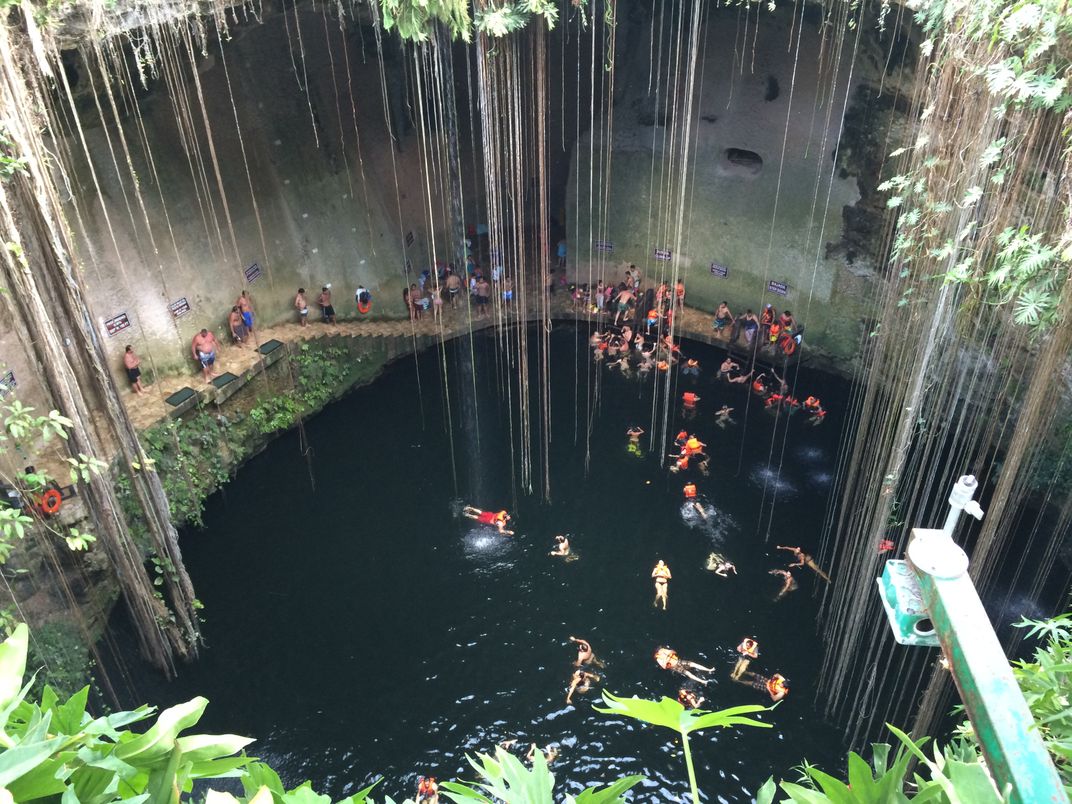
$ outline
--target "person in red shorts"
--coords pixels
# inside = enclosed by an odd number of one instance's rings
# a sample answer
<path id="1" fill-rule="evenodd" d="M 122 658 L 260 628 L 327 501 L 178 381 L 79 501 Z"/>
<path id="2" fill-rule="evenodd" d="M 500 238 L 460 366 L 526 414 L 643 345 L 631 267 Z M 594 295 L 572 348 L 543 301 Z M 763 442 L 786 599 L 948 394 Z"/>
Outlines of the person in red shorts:
<path id="1" fill-rule="evenodd" d="M 505 510 L 495 512 L 478 509 L 472 506 L 466 506 L 462 511 L 463 515 L 482 524 L 496 527 L 501 535 L 514 536 L 514 532 L 506 529 L 506 524 L 511 518 Z"/>

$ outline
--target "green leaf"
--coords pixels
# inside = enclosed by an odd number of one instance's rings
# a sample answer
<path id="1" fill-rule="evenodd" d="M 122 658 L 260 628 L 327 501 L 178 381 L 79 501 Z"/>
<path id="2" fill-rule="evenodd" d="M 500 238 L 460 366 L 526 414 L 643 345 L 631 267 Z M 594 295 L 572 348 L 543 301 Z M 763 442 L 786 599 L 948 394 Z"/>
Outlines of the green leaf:
<path id="1" fill-rule="evenodd" d="M 24 678 L 28 643 L 28 627 L 24 624 L 19 624 L 11 635 L 0 646 L 0 710 L 9 706 L 20 694 Z"/>
<path id="2" fill-rule="evenodd" d="M 143 767 L 167 756 L 174 746 L 178 733 L 198 722 L 208 702 L 205 698 L 199 696 L 187 702 L 170 708 L 162 712 L 153 726 L 143 734 L 123 742 L 117 746 L 115 753 L 119 758 Z"/>
<path id="3" fill-rule="evenodd" d="M 777 787 L 772 777 L 769 777 L 757 792 L 756 797 L 756 804 L 772 804 L 777 791 Z"/>
<path id="4" fill-rule="evenodd" d="M 618 804 L 621 800 L 621 795 L 643 781 L 645 777 L 638 775 L 632 775 L 620 779 L 605 788 L 590 788 L 585 790 L 575 798 L 576 804 Z"/>

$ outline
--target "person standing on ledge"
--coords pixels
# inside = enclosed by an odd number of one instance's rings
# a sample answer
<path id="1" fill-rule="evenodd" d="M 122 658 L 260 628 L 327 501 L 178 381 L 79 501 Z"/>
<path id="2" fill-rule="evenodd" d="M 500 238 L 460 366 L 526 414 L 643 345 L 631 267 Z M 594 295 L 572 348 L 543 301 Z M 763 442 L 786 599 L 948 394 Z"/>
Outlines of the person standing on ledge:
<path id="1" fill-rule="evenodd" d="M 567 242 L 565 238 L 559 240 L 557 246 L 557 256 L 558 260 L 557 265 L 558 269 L 563 271 L 566 269 L 567 261 Z"/>
<path id="2" fill-rule="evenodd" d="M 318 305 L 321 307 L 322 319 L 325 323 L 336 324 L 336 314 L 332 302 L 330 284 L 322 286 L 322 291 L 318 298 Z"/>
<path id="3" fill-rule="evenodd" d="M 131 383 L 132 389 L 136 394 L 142 394 L 144 390 L 141 384 L 140 379 L 141 374 L 140 367 L 140 359 L 134 351 L 132 345 L 126 345 L 123 359 L 128 379 Z"/>
<path id="4" fill-rule="evenodd" d="M 199 333 L 194 336 L 191 347 L 194 358 L 201 364 L 204 381 L 208 384 L 216 375 L 213 369 L 219 347 L 214 335 L 207 328 L 202 328 Z"/>
<path id="5" fill-rule="evenodd" d="M 294 306 L 299 315 L 300 324 L 303 328 L 307 326 L 308 312 L 308 305 L 304 288 L 299 288 L 294 300 Z"/>
<path id="6" fill-rule="evenodd" d="M 234 305 L 229 315 L 229 327 L 233 341 L 240 349 L 248 337 L 249 332 L 244 322 L 243 316 L 238 305 Z"/>
<path id="7" fill-rule="evenodd" d="M 243 322 L 249 334 L 253 334 L 254 328 L 253 323 L 254 317 L 252 304 L 249 294 L 247 290 L 243 290 L 236 301 L 236 305 L 240 311 Z"/>

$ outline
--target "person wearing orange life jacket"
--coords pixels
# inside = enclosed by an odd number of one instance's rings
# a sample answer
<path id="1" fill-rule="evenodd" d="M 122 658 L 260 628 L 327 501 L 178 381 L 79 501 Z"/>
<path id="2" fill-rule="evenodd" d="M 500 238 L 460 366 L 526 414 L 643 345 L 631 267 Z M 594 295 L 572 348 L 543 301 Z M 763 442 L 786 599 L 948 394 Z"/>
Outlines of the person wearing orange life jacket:
<path id="1" fill-rule="evenodd" d="M 740 681 L 742 677 L 749 667 L 751 661 L 759 657 L 758 643 L 753 637 L 745 637 L 736 649 L 740 655 L 730 676 L 731 680 Z"/>
<path id="2" fill-rule="evenodd" d="M 715 671 L 694 662 L 681 659 L 675 651 L 669 648 L 661 647 L 654 653 L 654 659 L 660 668 L 680 673 L 700 684 L 706 685 L 708 681 L 693 674 L 686 668 L 690 668 L 709 673 Z"/>
<path id="3" fill-rule="evenodd" d="M 777 322 L 780 326 L 783 333 L 792 334 L 792 332 L 796 327 L 796 323 L 792 313 L 788 310 L 786 310 L 778 317 Z"/>
<path id="4" fill-rule="evenodd" d="M 700 372 L 699 369 L 699 361 L 693 358 L 688 358 L 685 365 L 682 367 L 681 372 L 682 376 L 689 375 L 698 377 Z"/>
<path id="5" fill-rule="evenodd" d="M 419 777 L 416 801 L 419 804 L 426 802 L 429 804 L 438 804 L 438 788 L 435 777 Z"/>
<path id="6" fill-rule="evenodd" d="M 678 702 L 686 709 L 697 709 L 702 705 L 705 699 L 690 690 L 686 688 L 680 688 L 677 698 Z"/>
<path id="7" fill-rule="evenodd" d="M 685 430 L 681 430 L 675 437 L 675 447 L 682 448 L 690 435 Z"/>
<path id="8" fill-rule="evenodd" d="M 753 392 L 761 396 L 766 395 L 768 389 L 765 381 L 766 373 L 759 373 L 752 382 L 752 388 Z"/>
<path id="9" fill-rule="evenodd" d="M 504 510 L 496 512 L 486 511 L 470 506 L 465 506 L 462 511 L 462 515 L 474 520 L 481 524 L 493 526 L 497 528 L 500 534 L 510 536 L 514 535 L 514 531 L 505 529 L 506 524 L 511 518 L 509 514 Z"/>
<path id="10" fill-rule="evenodd" d="M 780 674 L 776 673 L 768 679 L 756 675 L 754 683 L 757 689 L 765 689 L 770 696 L 773 702 L 777 702 L 785 698 L 789 691 L 788 680 Z"/>
<path id="11" fill-rule="evenodd" d="M 782 332 L 782 328 L 780 324 L 774 321 L 770 326 L 768 332 L 768 337 L 769 343 L 773 344 L 777 343 Z"/>
<path id="12" fill-rule="evenodd" d="M 651 334 L 652 327 L 657 325 L 660 319 L 660 315 L 658 309 L 650 309 L 647 314 L 645 321 L 646 329 L 646 334 Z"/>
<path id="13" fill-rule="evenodd" d="M 765 403 L 765 407 L 770 408 L 781 403 L 785 398 L 781 394 L 777 393 L 772 393 L 766 398 Z"/>
<path id="14" fill-rule="evenodd" d="M 686 500 L 692 500 L 696 498 L 697 494 L 697 488 L 695 484 L 690 482 L 684 486 L 683 491 Z"/>
<path id="15" fill-rule="evenodd" d="M 683 393 L 682 397 L 683 403 L 686 407 L 695 407 L 696 403 L 700 401 L 700 396 L 693 392 L 689 391 Z"/>
<path id="16" fill-rule="evenodd" d="M 669 456 L 673 461 L 669 471 L 676 472 L 686 471 L 689 467 L 689 456 L 685 454 L 676 455 L 672 454 Z"/>
<path id="17" fill-rule="evenodd" d="M 708 446 L 693 435 L 690 435 L 683 446 L 684 455 L 685 454 L 690 456 L 702 453 L 704 448 Z"/>
<path id="18" fill-rule="evenodd" d="M 655 598 L 653 604 L 654 607 L 661 607 L 665 612 L 668 604 L 668 583 L 672 576 L 669 568 L 660 558 L 652 571 L 651 576 L 654 580 L 655 590 Z"/>
<path id="19" fill-rule="evenodd" d="M 760 327 L 761 337 L 766 338 L 769 332 L 770 327 L 775 321 L 777 317 L 777 312 L 771 304 L 765 304 L 764 308 L 760 316 Z"/>

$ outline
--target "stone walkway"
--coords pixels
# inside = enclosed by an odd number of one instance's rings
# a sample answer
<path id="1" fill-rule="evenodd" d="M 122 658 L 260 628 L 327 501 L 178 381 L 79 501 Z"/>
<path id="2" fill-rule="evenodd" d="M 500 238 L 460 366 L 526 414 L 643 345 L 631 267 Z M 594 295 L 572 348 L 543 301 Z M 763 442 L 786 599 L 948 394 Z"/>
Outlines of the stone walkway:
<path id="1" fill-rule="evenodd" d="M 128 411 L 137 429 L 144 430 L 175 414 L 178 410 L 164 401 L 169 395 L 188 387 L 199 393 L 200 402 L 216 402 L 231 394 L 281 355 L 266 358 L 256 351 L 256 346 L 274 339 L 288 345 L 325 337 L 389 338 L 399 342 L 405 339 L 414 342 L 425 337 L 451 339 L 492 326 L 498 320 L 493 316 L 469 320 L 466 308 L 444 309 L 441 324 L 429 312 L 420 321 L 398 320 L 344 320 L 333 326 L 312 318 L 305 328 L 294 322 L 256 330 L 256 343 L 244 348 L 222 343 L 215 367 L 218 373 L 229 372 L 240 378 L 226 386 L 226 394 L 203 380 L 200 371 L 181 376 L 164 376 L 147 387 L 144 395 L 129 394 L 125 398 Z M 729 348 L 729 338 L 716 335 L 711 325 L 712 314 L 687 307 L 677 318 L 675 333 L 683 337 Z M 561 291 L 552 301 L 551 312 L 553 320 L 593 320 L 596 316 L 574 311 L 566 293 Z M 515 323 L 518 317 L 514 313 L 502 319 L 508 323 Z M 152 368 L 143 359 L 143 371 Z M 528 319 L 537 319 L 534 311 Z"/>

